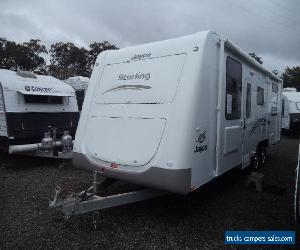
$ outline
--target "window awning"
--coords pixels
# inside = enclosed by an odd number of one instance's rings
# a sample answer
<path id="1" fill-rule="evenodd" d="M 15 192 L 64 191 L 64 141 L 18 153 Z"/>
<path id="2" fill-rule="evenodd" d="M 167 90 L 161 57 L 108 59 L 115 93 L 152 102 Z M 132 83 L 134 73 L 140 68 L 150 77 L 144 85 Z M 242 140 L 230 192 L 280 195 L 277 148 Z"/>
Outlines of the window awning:
<path id="1" fill-rule="evenodd" d="M 75 96 L 75 93 L 69 92 L 70 93 L 62 92 L 38 92 L 28 91 L 24 91 L 18 90 L 18 92 L 24 95 L 32 95 L 49 96 L 60 96 L 64 97 Z"/>

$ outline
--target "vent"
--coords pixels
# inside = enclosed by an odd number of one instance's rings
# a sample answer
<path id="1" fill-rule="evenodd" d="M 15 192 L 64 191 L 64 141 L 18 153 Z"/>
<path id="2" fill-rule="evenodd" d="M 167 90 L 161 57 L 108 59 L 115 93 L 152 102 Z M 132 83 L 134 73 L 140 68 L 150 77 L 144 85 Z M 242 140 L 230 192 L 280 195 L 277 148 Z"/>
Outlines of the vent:
<path id="1" fill-rule="evenodd" d="M 16 74 L 22 77 L 31 78 L 37 79 L 37 77 L 34 73 L 27 71 L 17 71 Z"/>
<path id="2" fill-rule="evenodd" d="M 286 88 L 285 89 L 284 87 L 283 92 L 297 92 L 297 89 L 296 88 L 288 87 Z"/>

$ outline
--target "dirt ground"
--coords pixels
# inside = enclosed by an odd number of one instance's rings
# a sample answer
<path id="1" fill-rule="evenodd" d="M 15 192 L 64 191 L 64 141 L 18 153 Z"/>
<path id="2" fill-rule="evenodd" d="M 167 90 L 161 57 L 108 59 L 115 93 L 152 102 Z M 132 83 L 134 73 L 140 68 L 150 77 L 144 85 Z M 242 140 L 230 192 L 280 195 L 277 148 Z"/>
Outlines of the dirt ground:
<path id="1" fill-rule="evenodd" d="M 264 174 L 266 189 L 262 192 L 258 192 L 253 189 L 245 187 L 248 171 L 233 170 L 203 187 L 198 191 L 186 196 L 170 195 L 142 202 L 104 210 L 101 213 L 101 228 L 97 231 L 91 230 L 90 215 L 75 216 L 66 221 L 62 218 L 62 214 L 48 208 L 49 199 L 56 185 L 66 186 L 75 191 L 81 190 L 89 185 L 91 181 L 91 174 L 69 167 L 59 168 L 57 161 L 19 156 L 0 155 L 0 249 L 125 249 L 129 248 L 148 249 L 237 249 L 237 246 L 224 246 L 224 230 L 296 230 L 299 234 L 299 228 L 294 224 L 293 209 L 293 203 L 295 170 L 297 162 L 298 139 L 291 135 L 284 135 L 280 143 L 269 149 L 269 157 L 264 168 L 259 171 Z M 292 249 L 294 247 L 278 246 L 245 246 L 240 249 Z M 124 183 L 118 183 L 110 187 L 112 192 L 123 192 L 131 185 Z"/>

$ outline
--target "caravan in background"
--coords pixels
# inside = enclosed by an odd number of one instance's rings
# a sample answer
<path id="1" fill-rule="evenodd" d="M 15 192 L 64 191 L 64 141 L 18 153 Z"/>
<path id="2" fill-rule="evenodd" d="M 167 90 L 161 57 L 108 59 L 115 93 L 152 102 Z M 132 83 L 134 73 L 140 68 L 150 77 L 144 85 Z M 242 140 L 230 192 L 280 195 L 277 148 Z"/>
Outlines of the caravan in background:
<path id="1" fill-rule="evenodd" d="M 299 92 L 294 88 L 284 88 L 282 94 L 282 129 L 289 130 L 293 130 L 295 131 L 300 130 L 300 92 Z"/>
<path id="2" fill-rule="evenodd" d="M 75 134 L 79 117 L 78 108 L 74 91 L 72 87 L 61 81 L 51 76 L 37 75 L 30 72 L 20 71 L 17 72 L 8 70 L 0 69 L 0 149 L 3 151 L 9 151 L 9 153 L 16 153 L 51 157 L 56 155 L 54 147 L 62 147 L 71 151 L 72 145 L 70 145 Z"/>

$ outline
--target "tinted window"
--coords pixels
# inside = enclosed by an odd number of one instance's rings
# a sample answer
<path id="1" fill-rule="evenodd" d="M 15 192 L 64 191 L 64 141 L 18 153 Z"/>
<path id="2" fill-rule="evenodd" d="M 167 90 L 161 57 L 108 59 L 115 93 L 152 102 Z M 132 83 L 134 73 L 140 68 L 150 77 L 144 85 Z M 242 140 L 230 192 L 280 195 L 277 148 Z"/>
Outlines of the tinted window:
<path id="1" fill-rule="evenodd" d="M 251 84 L 249 83 L 247 83 L 246 104 L 246 118 L 249 118 L 251 115 Z"/>
<path id="2" fill-rule="evenodd" d="M 258 87 L 257 90 L 257 105 L 264 105 L 264 89 L 260 87 Z"/>
<path id="3" fill-rule="evenodd" d="M 63 104 L 63 97 L 61 96 L 55 96 L 37 95 L 24 95 L 25 103 L 32 104 Z"/>
<path id="4" fill-rule="evenodd" d="M 241 104 L 242 82 L 242 67 L 241 63 L 237 61 L 230 57 L 227 57 L 226 62 L 226 87 L 225 108 L 225 116 L 227 120 L 231 120 L 238 119 L 241 117 Z"/>

